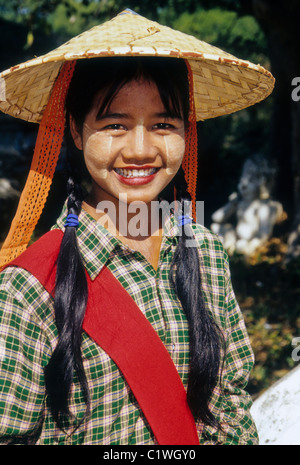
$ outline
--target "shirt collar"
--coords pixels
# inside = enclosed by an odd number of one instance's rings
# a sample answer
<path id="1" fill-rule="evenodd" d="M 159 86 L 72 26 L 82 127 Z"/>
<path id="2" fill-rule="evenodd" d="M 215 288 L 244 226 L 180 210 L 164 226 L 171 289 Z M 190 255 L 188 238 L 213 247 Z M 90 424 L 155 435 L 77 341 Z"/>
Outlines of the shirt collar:
<path id="1" fill-rule="evenodd" d="M 91 279 L 95 279 L 105 264 L 116 247 L 119 247 L 119 241 L 104 228 L 88 213 L 82 208 L 79 218 L 79 225 L 77 229 L 77 238 L 84 265 Z M 64 227 L 67 215 L 67 207 L 65 202 L 62 212 L 56 222 L 56 226 L 64 232 L 65 228 Z"/>
<path id="2" fill-rule="evenodd" d="M 79 225 L 77 229 L 77 238 L 84 265 L 91 279 L 94 280 L 107 262 L 112 254 L 122 250 L 128 253 L 130 249 L 114 236 L 100 224 L 88 213 L 82 208 L 79 218 Z M 172 246 L 176 246 L 178 239 L 178 228 L 173 214 L 167 216 L 164 222 L 161 250 L 166 250 Z M 57 220 L 56 225 L 52 228 L 60 228 L 64 233 L 64 226 L 67 215 L 67 206 L 65 202 L 61 213 Z"/>

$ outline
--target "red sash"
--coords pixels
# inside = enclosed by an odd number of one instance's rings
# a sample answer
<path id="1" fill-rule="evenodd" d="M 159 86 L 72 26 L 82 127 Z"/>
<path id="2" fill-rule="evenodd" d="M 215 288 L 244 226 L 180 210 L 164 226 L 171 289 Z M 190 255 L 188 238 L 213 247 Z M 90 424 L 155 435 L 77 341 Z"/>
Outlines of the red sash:
<path id="1" fill-rule="evenodd" d="M 187 403 L 186 392 L 176 369 L 170 356 L 158 335 L 131 297 L 109 270 L 105 266 L 93 282 L 87 275 L 89 293 L 86 313 L 83 324 L 83 329 L 115 362 L 123 374 L 143 412 L 159 444 L 164 445 L 200 445 L 194 420 Z M 53 293 L 55 286 L 56 262 L 63 233 L 59 230 L 53 230 L 46 234 L 16 259 L 6 266 L 18 266 L 27 270 L 37 278 L 49 293 Z"/>

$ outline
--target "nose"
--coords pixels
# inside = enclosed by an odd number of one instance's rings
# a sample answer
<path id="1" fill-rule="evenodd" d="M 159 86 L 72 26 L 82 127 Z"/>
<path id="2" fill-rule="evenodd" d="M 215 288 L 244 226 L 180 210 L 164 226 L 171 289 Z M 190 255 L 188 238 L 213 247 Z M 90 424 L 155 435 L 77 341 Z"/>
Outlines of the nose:
<path id="1" fill-rule="evenodd" d="M 142 124 L 138 124 L 133 128 L 129 131 L 122 150 L 122 154 L 128 164 L 128 161 L 134 162 L 135 161 L 152 161 L 156 156 L 158 152 L 158 148 L 155 143 L 155 136 Z"/>

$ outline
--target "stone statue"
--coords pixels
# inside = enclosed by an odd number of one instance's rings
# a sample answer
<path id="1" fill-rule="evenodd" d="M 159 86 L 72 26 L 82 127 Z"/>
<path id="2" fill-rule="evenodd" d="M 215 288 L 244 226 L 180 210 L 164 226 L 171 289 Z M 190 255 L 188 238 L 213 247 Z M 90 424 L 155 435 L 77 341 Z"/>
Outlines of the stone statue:
<path id="1" fill-rule="evenodd" d="M 0 234 L 0 243 L 2 239 L 2 234 L 6 231 L 6 227 L 9 223 L 8 222 L 11 216 L 11 212 L 15 207 L 16 202 L 20 196 L 20 192 L 15 188 L 14 182 L 8 179 L 0 177 L 0 213 L 1 217 Z"/>
<path id="2" fill-rule="evenodd" d="M 10 180 L 5 178 L 0 178 L 0 199 L 7 200 L 13 198 L 13 199 L 18 197 L 20 196 L 20 192 L 17 190 L 15 188 Z"/>
<path id="3" fill-rule="evenodd" d="M 272 234 L 274 225 L 282 219 L 283 215 L 283 208 L 281 203 L 271 199 L 271 194 L 275 173 L 275 169 L 270 166 L 266 159 L 259 155 L 255 155 L 245 161 L 237 188 L 237 192 L 232 193 L 229 197 L 228 203 L 213 213 L 212 218 L 211 230 L 220 236 L 223 242 L 225 248 L 229 254 L 237 252 L 249 257 L 253 255 L 258 248 L 265 244 Z"/>

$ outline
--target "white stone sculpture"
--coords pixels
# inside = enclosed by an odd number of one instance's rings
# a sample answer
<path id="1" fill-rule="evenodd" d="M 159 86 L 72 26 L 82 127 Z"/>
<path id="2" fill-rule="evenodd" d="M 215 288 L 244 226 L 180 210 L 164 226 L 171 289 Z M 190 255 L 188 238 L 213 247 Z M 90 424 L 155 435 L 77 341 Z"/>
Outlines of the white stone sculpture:
<path id="1" fill-rule="evenodd" d="M 270 167 L 265 158 L 255 154 L 255 156 L 245 161 L 240 179 L 236 191 L 229 196 L 228 203 L 213 213 L 212 218 L 211 230 L 220 236 L 223 242 L 225 248 L 230 254 L 237 252 L 249 257 L 260 247 L 265 244 L 272 234 L 274 226 L 283 217 L 283 208 L 281 203 L 271 199 L 271 191 L 275 173 L 274 169 Z"/>
<path id="2" fill-rule="evenodd" d="M 7 200 L 12 198 L 16 198 L 20 196 L 20 192 L 14 188 L 10 180 L 5 178 L 0 178 L 0 199 Z"/>

